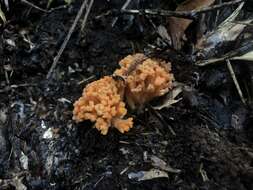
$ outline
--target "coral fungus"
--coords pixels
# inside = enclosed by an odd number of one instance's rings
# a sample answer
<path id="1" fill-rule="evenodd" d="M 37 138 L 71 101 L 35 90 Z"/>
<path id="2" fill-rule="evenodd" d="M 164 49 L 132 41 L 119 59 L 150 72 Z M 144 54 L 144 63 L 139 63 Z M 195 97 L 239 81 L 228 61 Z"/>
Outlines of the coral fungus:
<path id="1" fill-rule="evenodd" d="M 121 60 L 120 63 L 121 68 L 116 70 L 113 77 L 107 76 L 101 79 L 88 84 L 86 88 L 83 91 L 82 97 L 74 103 L 73 119 L 77 122 L 88 120 L 95 122 L 95 126 L 103 135 L 107 134 L 109 127 L 113 126 L 123 133 L 129 130 L 133 125 L 132 118 L 124 119 L 128 109 L 125 108 L 124 97 L 126 97 L 128 105 L 132 108 L 142 105 L 156 97 L 163 95 L 170 89 L 172 88 L 172 82 L 174 78 L 171 72 L 170 63 L 166 63 L 160 60 L 148 58 L 143 54 L 136 54 L 134 55 L 130 55 Z M 118 80 L 116 76 L 125 79 L 123 80 Z"/>
<path id="2" fill-rule="evenodd" d="M 119 64 L 120 64 L 121 68 L 115 71 L 114 74 L 115 75 L 123 77 L 126 81 L 126 85 L 125 94 L 128 104 L 134 109 L 137 105 L 142 105 L 156 97 L 163 95 L 170 89 L 172 88 L 172 82 L 174 78 L 172 73 L 170 73 L 171 69 L 170 63 L 165 63 L 164 61 L 148 58 L 142 54 L 136 54 L 134 55 L 130 55 L 121 60 Z"/>
<path id="3" fill-rule="evenodd" d="M 95 122 L 95 127 L 100 130 L 103 135 L 106 135 L 110 126 L 114 126 L 116 128 L 122 133 L 129 130 L 133 125 L 132 118 L 124 119 L 122 118 L 127 114 L 127 109 L 125 108 L 125 104 L 122 100 L 122 87 L 119 82 L 116 82 L 112 77 L 106 76 L 106 77 L 88 84 L 86 88 L 83 91 L 82 97 L 79 98 L 74 104 L 73 118 L 76 122 L 80 122 L 86 120 L 90 120 Z"/>

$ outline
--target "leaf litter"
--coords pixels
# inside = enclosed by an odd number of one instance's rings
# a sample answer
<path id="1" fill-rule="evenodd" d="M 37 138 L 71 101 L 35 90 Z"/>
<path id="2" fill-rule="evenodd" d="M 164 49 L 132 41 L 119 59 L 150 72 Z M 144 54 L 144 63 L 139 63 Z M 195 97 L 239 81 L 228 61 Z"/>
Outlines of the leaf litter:
<path id="1" fill-rule="evenodd" d="M 183 43 L 183 39 L 186 30 L 193 21 L 189 19 L 179 18 L 174 17 L 170 17 L 169 19 L 168 17 L 168 26 L 167 28 L 169 33 L 172 40 L 172 44 L 175 49 L 181 49 Z M 201 9 L 201 8 L 210 6 L 211 5 L 214 3 L 214 0 L 187 0 L 177 6 L 176 11 L 189 11 Z"/>

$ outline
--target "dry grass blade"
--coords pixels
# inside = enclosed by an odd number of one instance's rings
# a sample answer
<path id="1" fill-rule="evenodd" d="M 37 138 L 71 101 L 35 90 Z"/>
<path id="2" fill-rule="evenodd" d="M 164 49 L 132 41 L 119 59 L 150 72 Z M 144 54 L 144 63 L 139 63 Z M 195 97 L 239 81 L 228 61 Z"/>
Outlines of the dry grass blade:
<path id="1" fill-rule="evenodd" d="M 172 17 L 170 18 L 168 18 L 168 29 L 169 33 L 171 36 L 173 45 L 175 49 L 180 49 L 182 45 L 181 42 L 183 36 L 185 31 L 192 22 L 192 20 L 182 18 Z M 177 7 L 176 11 L 188 11 L 197 10 L 208 6 L 214 3 L 214 0 L 188 0 L 184 2 Z"/>
<path id="2" fill-rule="evenodd" d="M 1 4 L 0 7 L 0 18 L 2 19 L 3 23 L 6 23 L 6 18 L 4 13 L 1 8 Z"/>

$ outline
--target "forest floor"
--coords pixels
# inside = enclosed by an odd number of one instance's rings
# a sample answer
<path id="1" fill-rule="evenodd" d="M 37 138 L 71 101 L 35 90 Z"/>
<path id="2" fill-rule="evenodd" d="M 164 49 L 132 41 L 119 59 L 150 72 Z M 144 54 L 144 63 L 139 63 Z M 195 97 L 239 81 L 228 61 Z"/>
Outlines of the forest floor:
<path id="1" fill-rule="evenodd" d="M 82 90 L 88 83 L 106 75 L 110 75 L 118 66 L 119 60 L 130 54 L 150 51 L 157 42 L 157 36 L 151 22 L 156 25 L 166 22 L 164 17 L 150 18 L 140 15 L 103 15 L 109 10 L 120 9 L 125 1 L 95 1 L 83 32 L 80 29 L 82 20 L 79 21 L 51 77 L 47 78 L 47 74 L 80 8 L 82 1 L 75 1 L 68 6 L 62 1 L 54 0 L 47 13 L 20 2 L 10 3 L 10 10 L 6 12 L 7 24 L 0 26 L 0 189 L 12 189 L 23 190 L 27 189 L 46 190 L 122 189 L 151 190 L 170 189 L 235 189 L 248 190 L 253 189 L 253 121 L 251 97 L 253 97 L 253 64 L 243 61 L 233 61 L 235 72 L 247 101 L 247 106 L 242 103 L 225 62 L 204 67 L 197 67 L 190 59 L 191 46 L 185 46 L 177 53 L 169 51 L 158 52 L 157 56 L 171 62 L 175 80 L 187 86 L 181 94 L 182 100 L 167 108 L 156 110 L 149 106 L 141 111 L 130 113 L 134 118 L 134 126 L 128 133 L 122 134 L 111 128 L 107 136 L 103 136 L 88 122 L 76 124 L 72 119 L 73 102 L 81 96 Z M 144 8 L 161 8 L 161 1 L 144 1 Z M 43 9 L 47 6 L 48 0 L 30 1 Z M 196 27 L 194 22 L 187 30 L 191 40 Z M 146 180 L 141 180 L 148 172 L 153 174 Z M 221 14 L 220 20 L 225 20 L 225 16 Z M 175 4 L 171 3 L 172 10 L 176 8 Z M 236 6 L 225 11 L 235 10 Z"/>

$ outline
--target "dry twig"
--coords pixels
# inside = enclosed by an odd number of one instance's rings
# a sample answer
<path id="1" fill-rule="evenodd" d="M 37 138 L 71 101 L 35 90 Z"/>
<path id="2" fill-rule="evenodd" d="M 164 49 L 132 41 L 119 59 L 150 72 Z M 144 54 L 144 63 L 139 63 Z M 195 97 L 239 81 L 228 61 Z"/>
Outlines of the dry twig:
<path id="1" fill-rule="evenodd" d="M 41 8 L 34 4 L 26 0 L 21 0 L 21 2 L 30 6 L 33 8 L 34 8 L 43 12 L 47 13 L 48 11 L 42 8 Z"/>
<path id="2" fill-rule="evenodd" d="M 132 0 L 126 0 L 126 1 L 122 7 L 121 10 L 125 10 Z M 112 25 L 112 27 L 115 25 L 118 19 L 118 17 L 114 18 L 111 25 Z"/>
<path id="3" fill-rule="evenodd" d="M 244 105 L 246 105 L 246 101 L 241 90 L 240 86 L 236 77 L 232 66 L 228 58 L 226 61 L 228 69 L 235 85 L 241 100 L 242 101 Z"/>
<path id="4" fill-rule="evenodd" d="M 208 7 L 203 8 L 198 10 L 188 11 L 173 11 L 165 10 L 147 9 L 139 10 L 135 9 L 127 10 L 128 9 L 123 9 L 115 11 L 115 13 L 128 14 L 150 15 L 169 16 L 177 17 L 181 18 L 194 19 L 200 14 L 206 13 L 212 11 L 221 9 L 226 7 L 231 6 L 244 2 L 246 0 L 233 0 L 235 1 L 226 2 L 221 4 L 215 5 Z"/>
<path id="5" fill-rule="evenodd" d="M 59 50 L 57 55 L 54 59 L 53 64 L 52 64 L 50 69 L 48 73 L 46 78 L 48 79 L 52 77 L 51 76 L 63 52 L 66 47 L 67 44 L 71 37 L 80 18 L 83 13 L 86 6 L 88 2 L 88 0 L 84 0 L 79 10 L 79 11 L 76 16 L 74 22 L 69 30 L 69 31 L 62 45 L 61 46 L 60 50 Z M 83 25 L 85 25 L 88 16 L 90 12 L 88 8 L 85 15 L 85 21 L 84 19 Z M 89 7 L 91 8 L 92 3 L 93 5 L 93 0 L 91 0 L 88 6 Z"/>
<path id="6" fill-rule="evenodd" d="M 88 16 L 90 12 L 92 6 L 94 2 L 94 0 L 91 0 L 87 8 L 86 13 L 82 22 L 81 26 L 81 30 L 83 33 L 83 30 L 86 24 Z"/>

